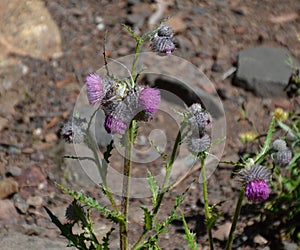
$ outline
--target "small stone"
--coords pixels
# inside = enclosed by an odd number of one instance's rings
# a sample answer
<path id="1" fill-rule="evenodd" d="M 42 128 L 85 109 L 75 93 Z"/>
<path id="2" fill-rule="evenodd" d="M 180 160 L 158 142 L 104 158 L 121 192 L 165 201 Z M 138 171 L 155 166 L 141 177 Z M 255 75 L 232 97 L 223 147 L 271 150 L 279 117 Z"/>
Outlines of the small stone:
<path id="1" fill-rule="evenodd" d="M 223 72 L 223 69 L 221 65 L 216 61 L 215 61 L 212 66 L 211 69 L 213 72 Z"/>
<path id="2" fill-rule="evenodd" d="M 7 179 L 0 180 L 0 199 L 3 199 L 17 192 L 18 190 L 18 183 L 12 178 L 5 178 Z"/>
<path id="3" fill-rule="evenodd" d="M 48 142 L 54 142 L 58 140 L 58 138 L 56 134 L 54 133 L 48 133 L 50 134 L 46 134 L 45 137 L 45 141 Z"/>
<path id="4" fill-rule="evenodd" d="M 40 196 L 31 196 L 27 199 L 27 203 L 31 206 L 35 207 L 39 207 L 42 206 L 43 202 L 43 198 Z"/>
<path id="5" fill-rule="evenodd" d="M 22 198 L 19 194 L 15 194 L 13 197 L 14 204 L 17 209 L 23 214 L 27 214 L 26 213 L 29 207 L 29 204 L 23 199 Z"/>
<path id="6" fill-rule="evenodd" d="M 19 167 L 15 166 L 12 166 L 8 167 L 7 173 L 8 173 L 15 177 L 21 175 L 22 171 L 23 170 Z"/>
<path id="7" fill-rule="evenodd" d="M 217 230 L 214 230 L 213 234 L 214 238 L 219 239 L 217 240 L 223 241 L 227 238 L 230 231 L 231 225 L 231 223 L 229 222 L 225 222 L 224 224 L 219 226 Z"/>
<path id="8" fill-rule="evenodd" d="M 255 236 L 253 240 L 254 242 L 255 243 L 259 245 L 264 245 L 268 243 L 268 241 L 262 236 L 258 234 L 258 235 Z"/>
<path id="9" fill-rule="evenodd" d="M 18 217 L 19 216 L 14 205 L 13 201 L 6 199 L 4 200 L 0 200 L 0 224 L 5 225 L 9 224 L 13 224 L 17 223 Z"/>

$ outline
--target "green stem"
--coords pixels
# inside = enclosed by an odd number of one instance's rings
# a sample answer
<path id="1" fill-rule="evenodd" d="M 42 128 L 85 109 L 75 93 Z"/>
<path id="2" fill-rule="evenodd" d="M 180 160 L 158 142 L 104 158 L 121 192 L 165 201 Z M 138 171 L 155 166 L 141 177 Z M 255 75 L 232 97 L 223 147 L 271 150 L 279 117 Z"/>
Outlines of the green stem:
<path id="1" fill-rule="evenodd" d="M 132 79 L 135 80 L 136 76 L 137 72 L 136 74 L 137 61 L 140 53 L 141 47 L 142 44 L 144 40 L 140 39 L 138 39 L 137 42 L 134 58 L 131 74 L 132 75 Z"/>
<path id="2" fill-rule="evenodd" d="M 133 119 L 129 127 L 127 142 L 125 148 L 125 157 L 123 173 L 123 183 L 122 194 L 121 209 L 125 219 L 125 223 L 119 223 L 120 245 L 120 249 L 123 250 L 127 250 L 128 248 L 128 217 L 129 205 L 130 187 L 130 183 L 131 167 L 132 149 L 134 141 L 134 137 L 136 128 L 136 123 Z"/>
<path id="3" fill-rule="evenodd" d="M 205 210 L 205 216 L 207 221 L 210 220 L 211 216 L 210 210 L 209 209 L 209 205 L 207 188 L 207 184 L 206 175 L 205 166 L 204 162 L 206 157 L 202 154 L 201 159 L 200 157 L 201 163 L 202 182 L 203 188 L 203 195 Z M 209 238 L 210 250 L 214 250 L 213 241 L 211 227 L 207 227 L 208 236 Z"/>
<path id="4" fill-rule="evenodd" d="M 175 141 L 172 153 L 169 161 L 166 165 L 166 175 L 165 175 L 162 187 L 162 189 L 158 196 L 157 200 L 157 204 L 153 209 L 153 213 L 154 215 L 157 214 L 161 205 L 161 203 L 165 194 L 168 189 L 169 185 L 169 181 L 172 168 L 174 163 L 178 148 L 181 142 L 181 132 L 185 126 L 184 124 L 181 129 L 182 130 L 179 130 L 176 138 Z"/>
<path id="5" fill-rule="evenodd" d="M 231 227 L 229 235 L 226 246 L 226 250 L 230 250 L 232 249 L 232 245 L 234 237 L 234 232 L 236 228 L 237 223 L 240 212 L 241 211 L 242 203 L 245 193 L 245 189 L 243 186 L 240 192 L 239 199 L 238 199 L 235 212 Z"/>
<path id="6" fill-rule="evenodd" d="M 93 153 L 94 158 L 94 162 L 95 162 L 98 168 L 98 172 L 99 172 L 101 177 L 103 188 L 103 189 L 113 208 L 116 213 L 120 212 L 119 211 L 114 199 L 111 191 L 107 185 L 106 178 L 106 177 L 102 170 L 101 165 L 96 148 L 97 146 L 89 132 L 86 135 L 86 143 Z"/>
<path id="7" fill-rule="evenodd" d="M 182 140 L 181 131 L 185 128 L 186 124 L 184 123 L 179 131 L 175 140 L 172 153 L 169 161 L 166 165 L 166 174 L 164 178 L 162 188 L 160 193 L 158 194 L 156 206 L 152 208 L 152 214 L 154 215 L 153 222 L 154 223 L 156 216 L 157 215 L 161 205 L 163 198 L 165 194 L 168 189 L 169 180 L 173 164 L 174 163 L 178 148 Z M 148 231 L 144 231 L 143 233 L 137 241 L 132 248 L 132 250 L 137 249 L 144 240 L 147 235 L 149 231 L 148 229 Z"/>

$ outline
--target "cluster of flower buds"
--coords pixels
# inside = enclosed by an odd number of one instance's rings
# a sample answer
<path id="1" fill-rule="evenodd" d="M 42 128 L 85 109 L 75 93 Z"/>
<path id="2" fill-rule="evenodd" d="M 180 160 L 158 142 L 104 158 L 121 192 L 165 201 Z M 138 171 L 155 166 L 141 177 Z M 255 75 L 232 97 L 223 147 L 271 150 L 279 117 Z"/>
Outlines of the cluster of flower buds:
<path id="1" fill-rule="evenodd" d="M 288 165 L 292 158 L 292 151 L 286 146 L 286 142 L 285 141 L 281 139 L 278 139 L 273 142 L 273 147 L 276 152 L 272 155 L 275 164 L 281 167 Z"/>
<path id="2" fill-rule="evenodd" d="M 152 39 L 151 42 L 152 51 L 164 54 L 169 55 L 175 50 L 175 46 L 174 41 L 173 32 L 172 28 L 166 25 L 162 25 L 156 34 Z"/>
<path id="3" fill-rule="evenodd" d="M 258 202 L 260 202 L 266 200 L 269 196 L 270 190 L 268 184 L 270 180 L 271 176 L 271 170 L 268 168 L 264 166 L 258 165 L 253 165 L 249 168 L 245 168 L 240 171 L 239 176 L 241 177 L 242 181 L 245 186 L 245 194 L 249 201 Z"/>
<path id="4" fill-rule="evenodd" d="M 202 107 L 199 103 L 198 103 L 191 105 L 188 109 L 187 115 L 190 131 L 192 131 L 190 135 L 188 136 L 187 141 L 188 148 L 191 152 L 196 154 L 202 152 L 206 150 L 210 147 L 211 141 L 210 136 L 206 133 L 209 128 L 210 130 L 212 122 L 211 122 L 211 115 L 205 110 Z"/>
<path id="5" fill-rule="evenodd" d="M 142 121 L 147 121 L 155 116 L 160 102 L 160 93 L 158 89 L 138 86 L 131 88 L 128 87 L 125 82 L 117 82 L 108 77 L 103 78 L 94 73 L 86 77 L 87 96 L 90 104 L 99 104 L 103 109 L 106 116 L 104 124 L 106 131 L 113 134 L 118 133 L 123 134 L 132 120 L 134 119 Z"/>

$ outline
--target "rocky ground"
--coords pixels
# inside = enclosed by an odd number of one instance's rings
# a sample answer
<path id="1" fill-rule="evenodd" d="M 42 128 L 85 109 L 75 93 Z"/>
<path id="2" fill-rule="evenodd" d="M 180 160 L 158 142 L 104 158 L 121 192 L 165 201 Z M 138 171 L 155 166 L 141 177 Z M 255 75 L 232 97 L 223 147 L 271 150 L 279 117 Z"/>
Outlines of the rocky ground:
<path id="1" fill-rule="evenodd" d="M 0 102 L 1 106 L 0 117 L 0 239 L 1 249 L 63 249 L 66 243 L 55 226 L 51 224 L 43 206 L 47 207 L 60 218 L 64 218 L 65 209 L 72 200 L 54 186 L 55 181 L 78 190 L 83 189 L 104 202 L 99 189 L 74 162 L 63 161 L 63 156 L 73 150 L 59 138 L 59 130 L 72 112 L 84 83 L 85 76 L 103 66 L 103 42 L 106 29 L 108 31 L 106 48 L 107 56 L 114 59 L 134 53 L 135 43 L 121 27 L 122 22 L 134 29 L 137 34 L 142 34 L 158 23 L 161 18 L 171 16 L 168 22 L 175 30 L 177 46 L 174 55 L 190 62 L 209 78 L 221 99 L 226 119 L 226 143 L 222 160 L 238 160 L 241 153 L 256 149 L 241 143 L 238 134 L 250 130 L 252 121 L 257 132 L 263 134 L 266 130 L 272 113 L 277 106 L 289 111 L 299 109 L 299 99 L 289 100 L 281 87 L 270 95 L 266 86 L 277 84 L 284 87 L 287 81 L 283 76 L 291 71 L 279 60 L 284 60 L 284 55 L 265 62 L 258 69 L 241 71 L 242 65 L 238 58 L 240 51 L 261 46 L 284 49 L 296 60 L 300 58 L 299 34 L 300 30 L 299 14 L 300 4 L 295 0 L 251 1 L 181 1 L 170 0 L 159 3 L 148 1 L 128 1 L 34 0 L 30 1 L 2 0 L 0 4 Z M 209 179 L 209 196 L 212 202 L 227 201 L 220 206 L 224 213 L 213 230 L 217 249 L 223 249 L 238 191 L 239 184 L 231 177 L 232 167 L 221 163 Z M 241 219 L 238 225 L 235 249 L 298 249 L 296 244 L 281 237 L 281 232 L 272 231 L 272 224 L 267 229 L 260 224 L 256 206 L 254 210 L 243 210 Z M 182 207 L 185 213 L 189 227 L 195 232 L 201 249 L 207 249 L 208 243 L 203 224 L 204 214 L 200 185 L 197 181 L 189 191 Z M 163 235 L 160 242 L 163 249 L 184 249 L 182 237 L 182 225 L 178 222 L 171 226 L 170 231 Z M 137 237 L 141 229 L 141 211 L 137 208 L 146 202 L 144 198 L 133 198 L 130 214 L 130 227 L 133 238 Z M 180 194 L 193 179 L 200 177 L 196 170 L 167 195 L 161 213 L 167 215 L 175 194 Z M 279 67 L 270 82 L 264 79 L 253 87 L 246 84 L 254 76 L 275 68 Z M 162 112 L 149 128 L 165 128 L 165 124 L 173 123 Z M 109 229 L 109 223 L 96 218 L 95 229 L 100 236 Z M 171 125 L 165 130 L 169 140 L 174 138 L 176 129 Z M 213 87 L 204 90 L 212 95 L 212 104 L 216 98 Z M 117 232 L 112 237 L 112 246 L 117 249 Z M 241 107 L 246 111 L 248 121 L 242 117 Z M 145 174 L 141 170 L 135 168 L 134 175 Z M 160 173 L 160 169 L 152 164 L 151 169 Z M 142 50 L 149 51 L 149 42 Z M 178 74 L 178 69 L 174 67 L 174 75 Z M 196 81 L 192 88 L 199 88 Z M 181 169 L 176 177 L 180 179 Z M 147 81 L 151 84 L 151 77 Z"/>

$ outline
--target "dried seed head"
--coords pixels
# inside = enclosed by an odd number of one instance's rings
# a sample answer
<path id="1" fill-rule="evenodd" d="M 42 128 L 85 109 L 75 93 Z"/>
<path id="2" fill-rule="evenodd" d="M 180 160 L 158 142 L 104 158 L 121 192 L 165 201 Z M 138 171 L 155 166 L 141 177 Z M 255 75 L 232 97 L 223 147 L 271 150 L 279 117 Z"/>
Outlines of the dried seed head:
<path id="1" fill-rule="evenodd" d="M 80 143 L 84 141 L 85 131 L 86 130 L 88 125 L 86 119 L 83 119 L 74 117 L 73 119 L 66 122 L 60 132 L 61 136 L 69 143 Z"/>

